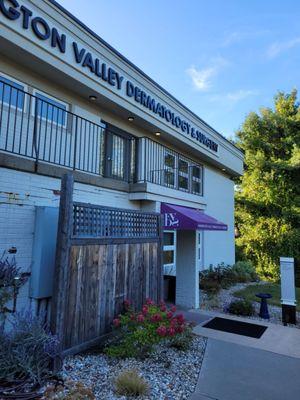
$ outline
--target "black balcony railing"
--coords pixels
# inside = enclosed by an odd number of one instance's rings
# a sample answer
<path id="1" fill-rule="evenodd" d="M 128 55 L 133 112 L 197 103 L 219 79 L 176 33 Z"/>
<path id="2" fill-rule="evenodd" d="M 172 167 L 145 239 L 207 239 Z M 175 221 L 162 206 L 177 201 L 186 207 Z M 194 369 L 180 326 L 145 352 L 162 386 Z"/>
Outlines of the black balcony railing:
<path id="1" fill-rule="evenodd" d="M 137 177 L 137 181 L 141 182 L 144 181 L 193 194 L 202 195 L 203 193 L 203 167 L 191 159 L 159 143 L 148 138 L 142 138 L 139 142 L 139 165 Z"/>
<path id="2" fill-rule="evenodd" d="M 102 126 L 77 115 L 69 111 L 57 102 L 38 94 L 34 95 L 2 81 L 0 76 L 0 151 L 16 154 L 34 160 L 37 166 L 40 162 L 59 165 L 70 169 L 129 182 L 147 182 L 195 194 L 202 195 L 202 166 L 177 152 L 163 145 L 148 138 L 138 138 L 112 131 Z"/>
<path id="3" fill-rule="evenodd" d="M 135 161 L 132 157 L 127 161 L 133 165 L 124 169 L 125 159 L 122 153 L 133 147 L 131 138 L 127 140 L 111 133 L 112 137 L 110 141 L 113 145 L 114 158 L 106 153 L 105 146 L 105 135 L 106 129 L 101 126 L 52 103 L 50 99 L 45 101 L 45 96 L 36 96 L 5 83 L 0 81 L 0 150 L 20 155 L 35 160 L 58 165 L 72 169 L 102 176 L 106 176 L 129 181 L 133 179 L 132 174 Z"/>

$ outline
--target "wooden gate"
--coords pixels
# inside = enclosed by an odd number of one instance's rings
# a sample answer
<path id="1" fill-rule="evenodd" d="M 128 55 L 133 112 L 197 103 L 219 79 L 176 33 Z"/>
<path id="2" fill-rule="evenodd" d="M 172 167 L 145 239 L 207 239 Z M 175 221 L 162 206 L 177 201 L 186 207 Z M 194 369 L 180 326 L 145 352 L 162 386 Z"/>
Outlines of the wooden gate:
<path id="1" fill-rule="evenodd" d="M 60 338 L 64 355 L 74 353 L 87 348 L 97 343 L 103 335 L 110 331 L 113 318 L 122 311 L 124 299 L 129 299 L 140 309 L 147 296 L 157 301 L 162 298 L 162 229 L 161 218 L 159 214 L 128 210 L 117 209 L 73 202 L 73 178 L 70 174 L 63 177 L 61 195 L 56 257 L 54 290 L 51 315 L 51 328 Z"/>

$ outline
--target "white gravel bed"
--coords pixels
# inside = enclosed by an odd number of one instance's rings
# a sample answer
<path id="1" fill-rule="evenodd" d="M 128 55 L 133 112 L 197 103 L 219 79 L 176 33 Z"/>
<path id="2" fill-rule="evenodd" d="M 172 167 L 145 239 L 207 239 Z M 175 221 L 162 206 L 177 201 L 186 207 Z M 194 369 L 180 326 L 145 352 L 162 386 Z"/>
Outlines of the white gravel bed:
<path id="1" fill-rule="evenodd" d="M 202 299 L 200 307 L 203 310 L 217 311 L 218 312 L 227 313 L 227 308 L 232 301 L 239 299 L 233 295 L 234 292 L 242 289 L 250 285 L 257 285 L 257 281 L 252 283 L 243 283 L 237 284 L 233 286 L 228 289 L 221 289 L 217 295 L 210 299 L 202 290 L 200 297 Z M 268 303 L 268 308 L 270 317 L 269 322 L 283 325 L 282 324 L 282 308 Z M 243 318 L 248 318 L 254 320 L 258 320 L 264 322 L 266 320 L 259 317 L 260 303 L 258 302 L 252 302 L 255 309 L 255 315 L 246 317 L 244 315 Z M 296 313 L 297 325 L 288 325 L 288 326 L 300 329 L 300 312 Z M 266 282 L 260 282 L 261 285 L 268 283 Z"/>
<path id="2" fill-rule="evenodd" d="M 134 369 L 138 371 L 150 385 L 150 391 L 149 395 L 143 397 L 143 400 L 186 400 L 194 391 L 201 367 L 206 345 L 206 339 L 195 335 L 192 342 L 191 347 L 188 351 L 181 351 L 161 345 L 157 346 L 155 352 L 148 358 L 144 360 L 126 359 L 125 360 L 112 358 L 102 354 L 96 354 L 78 355 L 71 357 L 65 359 L 63 369 L 63 378 L 81 382 L 92 389 L 97 399 L 106 400 L 123 400 L 128 399 L 123 396 L 119 396 L 114 393 L 114 380 L 123 370 L 130 369 Z"/>

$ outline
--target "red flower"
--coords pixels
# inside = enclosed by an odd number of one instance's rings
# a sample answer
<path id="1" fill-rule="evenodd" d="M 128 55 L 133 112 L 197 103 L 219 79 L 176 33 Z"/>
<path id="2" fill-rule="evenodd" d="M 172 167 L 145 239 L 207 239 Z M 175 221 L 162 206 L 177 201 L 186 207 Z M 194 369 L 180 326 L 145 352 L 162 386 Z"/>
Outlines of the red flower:
<path id="1" fill-rule="evenodd" d="M 163 319 L 161 315 L 157 313 L 158 314 L 154 314 L 151 318 L 151 322 L 159 322 L 163 320 L 161 319 Z"/>
<path id="2" fill-rule="evenodd" d="M 143 323 L 145 320 L 145 318 L 143 314 L 139 314 L 137 317 L 137 321 L 140 323 Z"/>
<path id="3" fill-rule="evenodd" d="M 182 314 L 178 314 L 176 317 L 178 324 L 180 324 L 180 325 L 184 324 L 185 320 L 183 315 Z"/>
<path id="4" fill-rule="evenodd" d="M 162 326 L 159 326 L 156 330 L 157 334 L 162 337 L 166 336 L 167 332 L 167 328 L 166 327 L 161 325 Z"/>
<path id="5" fill-rule="evenodd" d="M 147 305 L 144 305 L 142 308 L 142 313 L 145 315 L 147 315 L 149 310 Z"/>
<path id="6" fill-rule="evenodd" d="M 168 319 L 171 319 L 173 317 L 173 313 L 170 311 L 168 311 L 166 315 Z"/>
<path id="7" fill-rule="evenodd" d="M 174 313 L 175 313 L 177 309 L 175 305 L 174 305 L 169 309 Z"/>
<path id="8" fill-rule="evenodd" d="M 165 305 L 162 305 L 161 304 L 160 309 L 162 312 L 166 312 L 167 308 Z"/>
<path id="9" fill-rule="evenodd" d="M 164 301 L 162 299 L 159 303 L 160 308 L 161 307 L 166 305 Z"/>
<path id="10" fill-rule="evenodd" d="M 115 318 L 113 321 L 113 325 L 116 327 L 119 327 L 121 322 L 119 318 Z"/>
<path id="11" fill-rule="evenodd" d="M 174 327 L 170 327 L 168 330 L 169 337 L 170 336 L 174 336 L 176 332 L 175 328 Z"/>
<path id="12" fill-rule="evenodd" d="M 135 315 L 133 314 L 130 315 L 130 320 L 133 321 L 135 320 Z"/>

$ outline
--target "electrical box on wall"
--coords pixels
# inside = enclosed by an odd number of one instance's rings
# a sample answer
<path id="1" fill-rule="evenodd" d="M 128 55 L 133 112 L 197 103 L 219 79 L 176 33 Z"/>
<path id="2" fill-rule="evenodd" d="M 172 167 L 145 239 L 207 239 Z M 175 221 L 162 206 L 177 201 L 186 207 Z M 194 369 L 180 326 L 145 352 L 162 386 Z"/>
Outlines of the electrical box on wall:
<path id="1" fill-rule="evenodd" d="M 30 297 L 38 299 L 51 297 L 53 285 L 55 260 L 56 244 L 58 223 L 59 209 L 58 207 L 36 207 L 35 222 L 34 241 L 33 245 L 32 270 L 30 282 Z"/>

